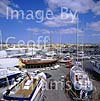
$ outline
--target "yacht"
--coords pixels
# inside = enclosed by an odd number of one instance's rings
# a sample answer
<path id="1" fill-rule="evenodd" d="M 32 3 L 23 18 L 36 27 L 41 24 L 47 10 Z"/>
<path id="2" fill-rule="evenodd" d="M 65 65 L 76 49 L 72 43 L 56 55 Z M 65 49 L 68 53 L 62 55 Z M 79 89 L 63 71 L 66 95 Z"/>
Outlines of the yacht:
<path id="1" fill-rule="evenodd" d="M 10 86 L 3 94 L 3 99 L 6 100 L 12 101 L 10 100 L 19 101 L 42 101 L 44 96 L 45 89 L 46 83 L 46 75 L 42 72 L 40 73 L 34 74 L 26 73 L 26 75 L 22 78 L 20 80 L 16 80 L 13 85 Z"/>
<path id="2" fill-rule="evenodd" d="M 72 83 L 73 88 L 77 93 L 78 91 L 77 95 L 78 94 L 80 98 L 85 98 L 90 96 L 91 94 L 92 96 L 93 89 L 93 85 L 88 76 L 83 70 L 82 68 L 76 65 L 72 67 L 70 71 L 70 79 Z M 83 95 L 84 92 L 84 97 Z"/>

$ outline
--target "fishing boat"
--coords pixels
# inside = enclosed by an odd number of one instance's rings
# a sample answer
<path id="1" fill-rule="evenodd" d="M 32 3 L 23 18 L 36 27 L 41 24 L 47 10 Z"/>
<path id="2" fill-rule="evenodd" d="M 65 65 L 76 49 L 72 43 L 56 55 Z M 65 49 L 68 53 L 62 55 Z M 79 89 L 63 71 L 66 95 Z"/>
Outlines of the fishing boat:
<path id="1" fill-rule="evenodd" d="M 76 91 L 80 98 L 88 98 L 91 94 L 92 96 L 93 89 L 93 85 L 88 76 L 83 70 L 82 68 L 76 65 L 72 67 L 70 71 L 70 79 L 74 90 Z"/>
<path id="2" fill-rule="evenodd" d="M 46 81 L 46 75 L 42 72 L 40 73 L 34 75 L 34 74 L 25 73 L 27 74 L 22 78 L 21 76 L 21 79 L 14 82 L 14 84 L 9 87 L 3 94 L 3 99 L 6 100 L 12 101 L 10 100 L 19 101 L 41 101 L 43 98 L 44 93 L 45 89 Z"/>

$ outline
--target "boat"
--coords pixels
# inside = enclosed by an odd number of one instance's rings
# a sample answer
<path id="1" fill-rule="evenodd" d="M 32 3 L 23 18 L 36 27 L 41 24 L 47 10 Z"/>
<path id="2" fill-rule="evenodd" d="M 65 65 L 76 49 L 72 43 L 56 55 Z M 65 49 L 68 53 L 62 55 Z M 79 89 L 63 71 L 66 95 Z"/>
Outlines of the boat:
<path id="1" fill-rule="evenodd" d="M 10 100 L 19 101 L 42 101 L 42 100 L 44 96 L 46 81 L 46 75 L 42 72 L 40 73 L 35 74 L 33 73 L 34 74 L 30 73 L 26 73 L 26 75 L 22 78 L 21 76 L 21 79 L 14 82 L 14 84 L 9 87 L 3 94 L 3 99 L 6 100 L 12 101 Z"/>
<path id="2" fill-rule="evenodd" d="M 42 56 L 38 57 L 40 56 L 36 57 L 30 58 L 22 58 L 20 59 L 22 63 L 26 65 L 26 67 L 40 67 L 49 66 L 57 63 L 58 59 L 55 59 L 51 57 L 46 57 Z"/>
<path id="3" fill-rule="evenodd" d="M 73 59 L 69 56 L 67 56 L 58 61 L 61 63 L 67 64 L 66 65 L 66 67 L 71 68 L 73 65 Z"/>
<path id="4" fill-rule="evenodd" d="M 5 50 L 1 50 L 0 53 L 0 58 L 6 58 L 7 56 L 7 52 Z"/>
<path id="5" fill-rule="evenodd" d="M 92 68 L 93 70 L 94 71 L 98 74 L 100 75 L 100 61 L 96 60 L 92 62 L 93 64 Z"/>
<path id="6" fill-rule="evenodd" d="M 98 74 L 96 75 L 100 76 L 100 56 L 91 56 L 91 58 L 90 62 L 93 66 L 92 65 L 92 69 L 95 73 L 93 74 Z"/>
<path id="7" fill-rule="evenodd" d="M 5 86 L 12 83 L 13 81 L 14 80 L 22 75 L 22 73 L 19 69 L 15 67 L 9 68 L 1 68 L 0 66 L 0 87 L 3 86 Z"/>
<path id="8" fill-rule="evenodd" d="M 47 56 L 51 56 L 54 57 L 52 56 L 57 56 L 57 53 L 54 51 L 48 51 L 50 52 L 46 52 L 45 55 Z"/>
<path id="9" fill-rule="evenodd" d="M 92 81 L 91 82 L 88 76 L 83 70 L 82 68 L 76 65 L 72 67 L 70 71 L 70 78 L 73 88 L 77 93 L 80 99 L 81 98 L 87 98 L 92 95 L 93 90 L 93 86 Z"/>

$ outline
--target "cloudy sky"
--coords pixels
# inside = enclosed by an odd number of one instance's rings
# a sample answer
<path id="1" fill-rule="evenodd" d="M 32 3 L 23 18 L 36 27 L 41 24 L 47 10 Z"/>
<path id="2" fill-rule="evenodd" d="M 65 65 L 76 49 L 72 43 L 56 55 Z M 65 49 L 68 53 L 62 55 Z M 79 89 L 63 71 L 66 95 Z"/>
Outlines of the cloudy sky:
<path id="1" fill-rule="evenodd" d="M 100 0 L 0 0 L 0 29 L 1 35 L 3 39 L 3 42 L 5 42 L 9 36 L 11 38 L 9 41 L 9 42 L 16 43 L 20 40 L 22 40 L 26 42 L 26 43 L 30 40 L 34 40 L 35 42 L 37 41 L 39 36 L 43 36 L 42 39 L 46 36 L 50 36 L 51 34 L 53 43 L 60 43 L 58 42 L 65 43 L 76 43 L 76 31 L 78 34 L 78 42 L 81 43 L 100 43 Z M 11 13 L 15 11 L 16 10 L 18 14 L 18 16 L 16 16 L 16 13 Z M 65 14 L 62 18 L 62 13 Z M 0 39 L 1 41 L 1 36 Z M 76 28 L 77 26 L 77 30 Z"/>

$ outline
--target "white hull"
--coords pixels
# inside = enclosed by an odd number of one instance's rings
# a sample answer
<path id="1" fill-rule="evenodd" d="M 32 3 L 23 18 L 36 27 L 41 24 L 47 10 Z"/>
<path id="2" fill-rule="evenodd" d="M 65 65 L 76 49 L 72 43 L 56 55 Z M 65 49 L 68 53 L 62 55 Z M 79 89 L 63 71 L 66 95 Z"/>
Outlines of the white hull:
<path id="1" fill-rule="evenodd" d="M 98 61 L 99 62 L 95 62 L 93 68 L 93 69 L 96 73 L 100 74 L 100 62 Z"/>
<path id="2" fill-rule="evenodd" d="M 71 69 L 70 74 L 70 78 L 75 90 L 84 90 L 88 92 L 89 92 L 93 91 L 93 87 L 92 83 L 89 79 L 88 75 L 83 71 L 83 69 L 77 66 L 73 66 Z"/>

